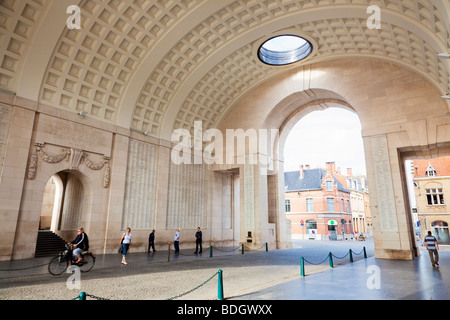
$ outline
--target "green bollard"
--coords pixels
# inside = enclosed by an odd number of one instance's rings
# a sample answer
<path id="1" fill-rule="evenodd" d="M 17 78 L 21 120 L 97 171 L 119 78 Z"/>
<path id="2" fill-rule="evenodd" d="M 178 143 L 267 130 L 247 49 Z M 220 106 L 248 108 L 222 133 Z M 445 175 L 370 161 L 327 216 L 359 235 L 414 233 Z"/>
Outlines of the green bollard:
<path id="1" fill-rule="evenodd" d="M 300 263 L 300 274 L 303 278 L 305 275 L 304 259 L 304 258 L 302 255 Z"/>
<path id="2" fill-rule="evenodd" d="M 242 254 L 244 254 L 244 244 L 242 242 Z"/>
<path id="3" fill-rule="evenodd" d="M 213 257 L 213 248 L 211 244 L 210 249 L 210 257 Z"/>
<path id="4" fill-rule="evenodd" d="M 352 250 L 350 248 L 349 251 L 350 262 L 353 262 Z"/>
<path id="5" fill-rule="evenodd" d="M 218 300 L 224 300 L 223 285 L 223 278 L 222 271 L 220 268 L 218 271 Z"/>
<path id="6" fill-rule="evenodd" d="M 332 257 L 332 253 L 330 251 L 329 253 L 329 266 L 332 268 L 334 268 L 333 263 Z"/>
<path id="7" fill-rule="evenodd" d="M 268 252 L 268 243 L 266 241 L 266 252 Z"/>
<path id="8" fill-rule="evenodd" d="M 363 248 L 364 256 L 364 258 L 367 259 L 367 255 L 365 245 Z"/>
<path id="9" fill-rule="evenodd" d="M 86 293 L 85 292 L 81 292 L 79 295 L 79 300 L 81 301 L 82 300 L 86 300 Z"/>

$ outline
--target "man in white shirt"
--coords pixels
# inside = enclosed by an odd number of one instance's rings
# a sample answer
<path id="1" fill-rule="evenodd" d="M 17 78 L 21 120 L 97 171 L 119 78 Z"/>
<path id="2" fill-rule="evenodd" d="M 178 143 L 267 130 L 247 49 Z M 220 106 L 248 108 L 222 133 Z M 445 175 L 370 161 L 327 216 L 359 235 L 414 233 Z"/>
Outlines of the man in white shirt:
<path id="1" fill-rule="evenodd" d="M 180 233 L 180 229 L 178 228 L 176 232 L 174 237 L 174 241 L 175 253 L 179 253 L 179 249 Z"/>

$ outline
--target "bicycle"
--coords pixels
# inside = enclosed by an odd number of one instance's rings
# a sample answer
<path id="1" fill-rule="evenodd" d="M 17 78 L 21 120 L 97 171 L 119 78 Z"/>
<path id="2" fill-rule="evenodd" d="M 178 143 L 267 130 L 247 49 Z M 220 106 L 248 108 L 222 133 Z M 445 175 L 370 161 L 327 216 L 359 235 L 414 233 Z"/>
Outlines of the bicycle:
<path id="1" fill-rule="evenodd" d="M 72 260 L 72 245 L 65 245 L 66 249 L 62 251 L 55 257 L 50 261 L 48 265 L 48 269 L 49 273 L 56 276 L 61 274 L 67 270 L 69 264 L 74 265 L 79 267 L 81 272 L 89 272 L 93 267 L 95 263 L 95 257 L 90 251 L 85 251 L 81 252 L 81 257 L 82 255 L 83 260 L 78 263 Z"/>

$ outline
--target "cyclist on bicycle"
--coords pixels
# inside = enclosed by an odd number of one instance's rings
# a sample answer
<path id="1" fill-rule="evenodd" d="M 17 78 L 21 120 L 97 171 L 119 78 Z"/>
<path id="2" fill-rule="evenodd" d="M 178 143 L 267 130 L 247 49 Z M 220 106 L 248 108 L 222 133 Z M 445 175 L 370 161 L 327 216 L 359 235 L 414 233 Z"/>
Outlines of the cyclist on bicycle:
<path id="1" fill-rule="evenodd" d="M 83 228 L 78 229 L 78 234 L 74 241 L 73 241 L 68 244 L 72 244 L 75 248 L 72 253 L 76 264 L 82 261 L 81 253 L 82 251 L 86 251 L 89 249 L 89 245 L 88 238 Z"/>

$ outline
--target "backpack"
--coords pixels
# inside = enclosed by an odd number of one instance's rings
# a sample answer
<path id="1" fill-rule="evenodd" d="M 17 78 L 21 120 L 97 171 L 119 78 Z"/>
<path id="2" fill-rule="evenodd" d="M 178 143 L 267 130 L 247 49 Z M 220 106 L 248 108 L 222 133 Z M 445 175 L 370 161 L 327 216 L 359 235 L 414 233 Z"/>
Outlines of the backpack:
<path id="1" fill-rule="evenodd" d="M 85 232 L 84 236 L 85 238 L 84 243 L 84 247 L 83 251 L 88 251 L 89 249 L 89 242 L 88 237 Z"/>

